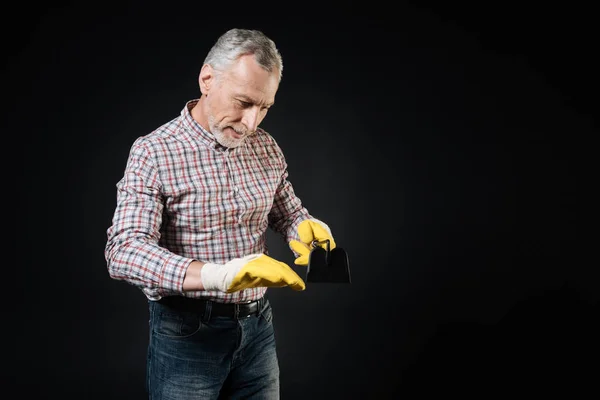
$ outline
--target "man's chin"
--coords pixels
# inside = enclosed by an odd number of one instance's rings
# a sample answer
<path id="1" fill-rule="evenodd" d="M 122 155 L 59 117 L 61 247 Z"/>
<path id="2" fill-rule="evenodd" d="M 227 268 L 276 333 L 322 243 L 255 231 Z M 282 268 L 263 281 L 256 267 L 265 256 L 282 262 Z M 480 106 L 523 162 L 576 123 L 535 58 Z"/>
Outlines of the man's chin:
<path id="1" fill-rule="evenodd" d="M 232 138 L 232 137 L 221 134 L 216 134 L 215 137 L 218 143 L 225 147 L 230 148 L 234 148 L 238 147 L 243 143 L 244 139 L 244 137 L 239 138 Z"/>

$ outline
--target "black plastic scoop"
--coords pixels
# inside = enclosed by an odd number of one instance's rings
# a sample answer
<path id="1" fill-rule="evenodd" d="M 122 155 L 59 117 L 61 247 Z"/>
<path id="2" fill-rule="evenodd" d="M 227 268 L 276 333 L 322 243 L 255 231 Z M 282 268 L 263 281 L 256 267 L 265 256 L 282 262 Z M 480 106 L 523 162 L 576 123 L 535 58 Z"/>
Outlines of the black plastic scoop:
<path id="1" fill-rule="evenodd" d="M 339 247 L 330 250 L 330 241 L 327 239 L 323 241 L 312 241 L 312 249 L 309 255 L 306 280 L 307 282 L 338 283 L 351 283 L 351 279 L 349 267 L 349 261 L 348 256 L 345 250 Z M 326 243 L 326 249 L 317 245 Z"/>

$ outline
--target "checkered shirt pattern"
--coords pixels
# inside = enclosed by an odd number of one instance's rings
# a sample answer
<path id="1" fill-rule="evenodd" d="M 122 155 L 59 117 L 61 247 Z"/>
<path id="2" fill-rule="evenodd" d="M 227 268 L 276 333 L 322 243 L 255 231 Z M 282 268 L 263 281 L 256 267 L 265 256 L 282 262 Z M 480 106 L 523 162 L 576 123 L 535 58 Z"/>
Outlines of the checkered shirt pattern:
<path id="1" fill-rule="evenodd" d="M 237 303 L 255 300 L 263 296 L 267 288 L 251 288 L 233 293 L 214 291 L 201 291 L 183 292 L 182 286 L 187 267 L 194 260 L 223 264 L 232 259 L 254 253 L 267 253 L 266 232 L 268 227 L 281 234 L 287 242 L 297 238 L 297 228 L 300 222 L 312 217 L 296 195 L 288 178 L 287 165 L 281 149 L 272 136 L 260 128 L 237 148 L 225 148 L 218 143 L 212 134 L 204 129 L 192 118 L 190 111 L 198 100 L 194 99 L 187 102 L 180 115 L 147 135 L 137 138 L 132 144 L 123 177 L 117 182 L 117 202 L 111 225 L 107 230 L 105 257 L 110 276 L 139 287 L 150 300 L 157 300 L 164 296 L 175 295 Z"/>

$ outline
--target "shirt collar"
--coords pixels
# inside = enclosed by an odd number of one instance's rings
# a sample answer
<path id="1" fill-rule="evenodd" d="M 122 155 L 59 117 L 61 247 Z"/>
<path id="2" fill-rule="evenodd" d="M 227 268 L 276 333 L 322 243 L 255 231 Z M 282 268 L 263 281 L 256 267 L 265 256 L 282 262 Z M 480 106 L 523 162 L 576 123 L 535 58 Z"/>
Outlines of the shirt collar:
<path id="1" fill-rule="evenodd" d="M 198 140 L 209 148 L 224 152 L 233 150 L 223 146 L 218 142 L 213 134 L 202 127 L 191 115 L 191 111 L 200 99 L 192 99 L 187 102 L 181 112 L 181 118 L 183 125 L 187 132 L 193 139 Z"/>

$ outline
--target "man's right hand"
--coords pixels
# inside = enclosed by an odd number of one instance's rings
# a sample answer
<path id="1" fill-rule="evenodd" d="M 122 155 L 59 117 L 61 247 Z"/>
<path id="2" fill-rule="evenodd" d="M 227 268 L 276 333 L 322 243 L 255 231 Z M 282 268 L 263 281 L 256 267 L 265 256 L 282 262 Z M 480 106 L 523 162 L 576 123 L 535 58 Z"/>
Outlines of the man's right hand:
<path id="1" fill-rule="evenodd" d="M 253 287 L 281 287 L 288 286 L 294 290 L 300 291 L 305 289 L 305 284 L 301 277 L 286 264 L 276 260 L 264 254 L 260 253 L 234 259 L 224 264 L 205 263 L 200 271 L 202 283 L 205 290 L 217 290 L 229 293 Z"/>

